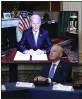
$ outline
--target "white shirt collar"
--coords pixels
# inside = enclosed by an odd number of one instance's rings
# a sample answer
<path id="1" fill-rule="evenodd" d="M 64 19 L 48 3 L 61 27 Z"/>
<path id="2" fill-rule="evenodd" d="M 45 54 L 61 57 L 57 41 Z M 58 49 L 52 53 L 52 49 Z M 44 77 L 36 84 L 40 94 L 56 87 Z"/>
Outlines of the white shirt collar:
<path id="1" fill-rule="evenodd" d="M 58 65 L 60 61 L 61 60 L 58 61 L 54 63 L 52 61 L 52 66 L 54 64 Z"/>
<path id="2" fill-rule="evenodd" d="M 54 69 L 54 71 L 55 71 L 60 61 L 60 60 L 54 63 L 52 61 L 52 64 L 50 68 L 50 70 L 53 66 L 53 64 L 57 64 L 56 65 Z"/>
<path id="3" fill-rule="evenodd" d="M 37 36 L 39 33 L 39 31 L 37 31 L 36 34 Z M 35 34 L 34 30 L 33 33 L 34 34 Z"/>

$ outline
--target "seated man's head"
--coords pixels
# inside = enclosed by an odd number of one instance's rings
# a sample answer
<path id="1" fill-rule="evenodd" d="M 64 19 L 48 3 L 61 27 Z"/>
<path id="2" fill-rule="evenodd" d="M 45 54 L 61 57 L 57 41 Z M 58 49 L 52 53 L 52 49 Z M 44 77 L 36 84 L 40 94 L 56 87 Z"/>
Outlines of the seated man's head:
<path id="1" fill-rule="evenodd" d="M 35 14 L 30 17 L 30 21 L 32 28 L 32 29 L 34 32 L 38 32 L 40 28 L 41 24 L 41 19 L 39 15 Z"/>
<path id="2" fill-rule="evenodd" d="M 55 62 L 61 59 L 63 52 L 63 48 L 61 46 L 57 45 L 53 45 L 50 52 L 49 56 L 50 60 L 53 60 L 51 61 Z"/>

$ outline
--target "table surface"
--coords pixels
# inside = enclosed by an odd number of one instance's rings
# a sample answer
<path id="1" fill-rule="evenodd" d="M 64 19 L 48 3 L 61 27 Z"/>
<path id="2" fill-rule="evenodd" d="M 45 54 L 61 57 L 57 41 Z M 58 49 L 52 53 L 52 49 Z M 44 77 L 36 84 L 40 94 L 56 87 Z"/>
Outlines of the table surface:
<path id="1" fill-rule="evenodd" d="M 48 62 L 47 60 L 41 61 L 31 61 L 33 60 L 27 61 L 14 61 L 14 58 L 16 54 L 17 50 L 13 49 L 8 51 L 6 56 L 1 57 L 1 63 L 5 64 L 6 63 L 51 63 L 51 62 L 48 58 Z M 62 57 L 62 61 L 68 62 L 68 59 L 66 58 L 63 59 Z"/>
<path id="2" fill-rule="evenodd" d="M 15 82 L 13 83 L 8 83 L 4 84 L 7 90 L 6 91 L 2 91 L 2 93 L 6 93 L 13 92 L 13 94 L 16 92 L 20 91 L 20 93 L 25 92 L 29 93 L 29 94 L 31 97 L 31 99 L 52 99 L 50 98 L 55 99 L 82 99 L 82 90 L 68 91 L 62 91 L 52 90 L 52 86 L 47 86 L 43 87 L 39 86 L 34 88 L 23 88 L 15 87 L 16 83 Z"/>

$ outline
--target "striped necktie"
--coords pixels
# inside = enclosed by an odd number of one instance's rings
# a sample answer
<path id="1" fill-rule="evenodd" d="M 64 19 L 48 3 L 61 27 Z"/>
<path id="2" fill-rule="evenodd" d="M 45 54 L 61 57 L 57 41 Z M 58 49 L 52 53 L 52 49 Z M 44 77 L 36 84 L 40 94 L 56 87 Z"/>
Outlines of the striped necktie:
<path id="1" fill-rule="evenodd" d="M 57 64 L 53 64 L 53 65 L 49 72 L 48 78 L 53 78 L 54 76 L 54 72 L 55 74 L 54 69 L 56 65 Z"/>

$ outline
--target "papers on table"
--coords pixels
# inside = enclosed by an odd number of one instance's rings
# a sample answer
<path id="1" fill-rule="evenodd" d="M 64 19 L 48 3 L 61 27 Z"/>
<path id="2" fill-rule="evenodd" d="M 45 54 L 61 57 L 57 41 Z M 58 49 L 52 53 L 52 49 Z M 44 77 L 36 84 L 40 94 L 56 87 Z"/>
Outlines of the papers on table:
<path id="1" fill-rule="evenodd" d="M 22 52 L 17 51 L 15 57 L 14 56 L 14 61 L 26 61 L 30 60 L 30 57 L 33 57 L 31 59 L 34 61 L 39 61 L 37 60 L 41 61 L 48 60 L 47 55 L 43 53 L 40 53 L 40 54 L 35 51 L 33 51 L 35 52 L 31 55 L 27 53 L 27 54 L 20 53 Z"/>
<path id="2" fill-rule="evenodd" d="M 37 60 L 36 61 L 41 60 L 41 61 L 48 60 L 47 55 L 45 54 L 41 54 L 39 55 L 36 54 L 32 55 L 32 60 L 35 60 L 33 61 Z"/>
<path id="3" fill-rule="evenodd" d="M 28 54 L 24 54 L 19 51 L 17 51 L 15 57 L 14 56 L 14 61 L 19 61 L 30 60 L 30 55 Z"/>
<path id="4" fill-rule="evenodd" d="M 3 90 L 1 91 L 6 90 L 5 85 L 1 85 L 1 90 Z"/>
<path id="5" fill-rule="evenodd" d="M 35 85 L 33 83 L 25 82 L 17 82 L 16 85 L 16 87 L 26 87 L 31 88 L 35 88 Z"/>
<path id="6" fill-rule="evenodd" d="M 56 90 L 67 91 L 74 91 L 73 87 L 71 86 L 64 85 L 60 84 L 57 84 L 53 85 L 53 86 L 52 90 Z"/>

